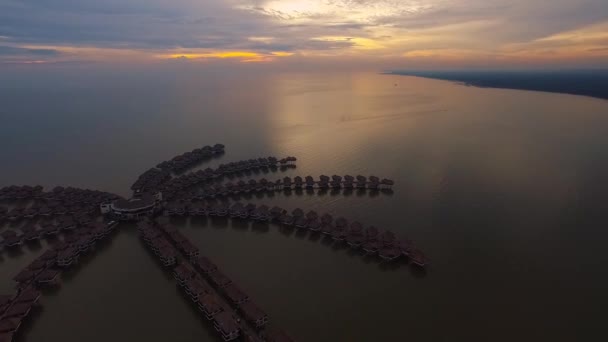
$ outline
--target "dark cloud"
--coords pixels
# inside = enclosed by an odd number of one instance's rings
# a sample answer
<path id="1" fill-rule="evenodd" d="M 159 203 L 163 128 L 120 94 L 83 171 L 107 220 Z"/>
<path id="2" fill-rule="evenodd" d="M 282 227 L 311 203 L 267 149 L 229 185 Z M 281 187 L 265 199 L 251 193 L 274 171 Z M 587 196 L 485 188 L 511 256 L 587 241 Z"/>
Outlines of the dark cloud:
<path id="1" fill-rule="evenodd" d="M 51 49 L 36 49 L 24 48 L 8 46 L 4 46 L 0 45 L 0 56 L 39 56 L 44 57 L 55 56 L 60 55 L 58 51 Z"/>

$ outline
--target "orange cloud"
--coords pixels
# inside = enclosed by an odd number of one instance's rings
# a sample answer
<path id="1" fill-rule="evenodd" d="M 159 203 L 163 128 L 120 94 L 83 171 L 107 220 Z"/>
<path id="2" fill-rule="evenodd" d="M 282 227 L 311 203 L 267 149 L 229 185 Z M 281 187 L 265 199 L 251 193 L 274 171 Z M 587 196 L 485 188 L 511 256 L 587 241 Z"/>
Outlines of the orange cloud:
<path id="1" fill-rule="evenodd" d="M 252 62 L 263 62 L 272 61 L 274 57 L 285 57 L 292 56 L 294 53 L 280 51 L 268 53 L 269 54 L 249 51 L 217 51 L 215 52 L 197 52 L 177 53 L 161 54 L 156 57 L 163 59 L 187 59 L 191 60 L 208 59 L 237 59 L 241 62 L 247 63 Z"/>

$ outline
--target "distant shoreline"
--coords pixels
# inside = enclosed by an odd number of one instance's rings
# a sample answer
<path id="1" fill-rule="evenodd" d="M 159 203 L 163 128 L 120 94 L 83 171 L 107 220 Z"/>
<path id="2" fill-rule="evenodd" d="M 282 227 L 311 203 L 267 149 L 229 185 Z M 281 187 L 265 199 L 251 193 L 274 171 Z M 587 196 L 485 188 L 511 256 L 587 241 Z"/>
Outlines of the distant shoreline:
<path id="1" fill-rule="evenodd" d="M 608 100 L 608 70 L 584 70 L 580 71 L 515 71 L 511 72 L 503 71 L 388 71 L 382 74 L 419 77 L 451 81 L 463 85 L 484 88 L 513 89 L 518 90 L 537 91 L 575 95 L 586 96 L 604 100 Z"/>

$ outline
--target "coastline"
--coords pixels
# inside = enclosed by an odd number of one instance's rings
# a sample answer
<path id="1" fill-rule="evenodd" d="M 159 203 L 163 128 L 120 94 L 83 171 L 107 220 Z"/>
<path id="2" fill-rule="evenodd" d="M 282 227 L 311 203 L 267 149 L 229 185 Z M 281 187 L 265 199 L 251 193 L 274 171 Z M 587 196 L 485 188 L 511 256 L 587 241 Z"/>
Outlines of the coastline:
<path id="1" fill-rule="evenodd" d="M 608 89 L 608 74 L 604 72 L 594 81 L 598 84 L 586 85 L 589 89 L 571 88 L 571 84 L 581 80 L 574 78 L 571 82 L 567 79 L 565 74 L 557 75 L 556 79 L 549 82 L 546 78 L 548 74 L 540 74 L 530 73 L 519 79 L 515 77 L 509 79 L 509 73 L 505 72 L 479 73 L 457 72 L 411 72 L 388 71 L 380 73 L 386 75 L 406 76 L 449 81 L 459 85 L 472 87 L 485 88 L 519 90 L 581 96 L 608 101 L 608 91 L 601 92 L 599 89 Z M 529 81 L 537 76 L 539 80 Z M 516 72 L 516 75 L 522 75 L 522 72 Z M 544 86 L 540 83 L 545 83 L 548 85 Z"/>

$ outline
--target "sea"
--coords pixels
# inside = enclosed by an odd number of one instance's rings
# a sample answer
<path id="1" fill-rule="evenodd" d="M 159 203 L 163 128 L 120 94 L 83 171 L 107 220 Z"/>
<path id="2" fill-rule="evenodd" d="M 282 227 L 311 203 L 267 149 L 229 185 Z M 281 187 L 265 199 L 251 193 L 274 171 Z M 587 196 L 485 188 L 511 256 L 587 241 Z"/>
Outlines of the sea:
<path id="1" fill-rule="evenodd" d="M 297 341 L 592 341 L 605 336 L 608 278 L 608 100 L 564 94 L 470 87 L 448 81 L 370 72 L 251 73 L 191 72 L 160 73 L 116 72 L 54 72 L 7 76 L 0 86 L 0 185 L 42 184 L 48 190 L 58 185 L 102 190 L 130 197 L 130 186 L 142 172 L 174 156 L 205 145 L 224 144 L 226 153 L 196 166 L 194 170 L 261 156 L 297 156 L 296 169 L 252 172 L 242 178 L 276 180 L 287 176 L 360 175 L 394 179 L 392 192 L 282 192 L 246 195 L 238 201 L 316 211 L 394 231 L 398 236 L 411 239 L 432 261 L 424 271 L 404 261 L 384 262 L 319 235 L 269 224 L 254 224 L 227 219 L 179 218 L 172 222 L 269 315 L 272 326 L 283 329 Z M 118 232 L 63 275 L 60 286 L 44 292 L 40 305 L 24 323 L 17 341 L 45 342 L 158 341 L 219 341 L 211 323 L 182 295 L 171 275 L 142 244 L 133 223 L 119 225 Z M 48 248 L 48 240 L 0 253 L 0 294 L 13 292 L 13 276 Z M 1 230 L 18 229 L 18 225 L 5 223 Z"/>

